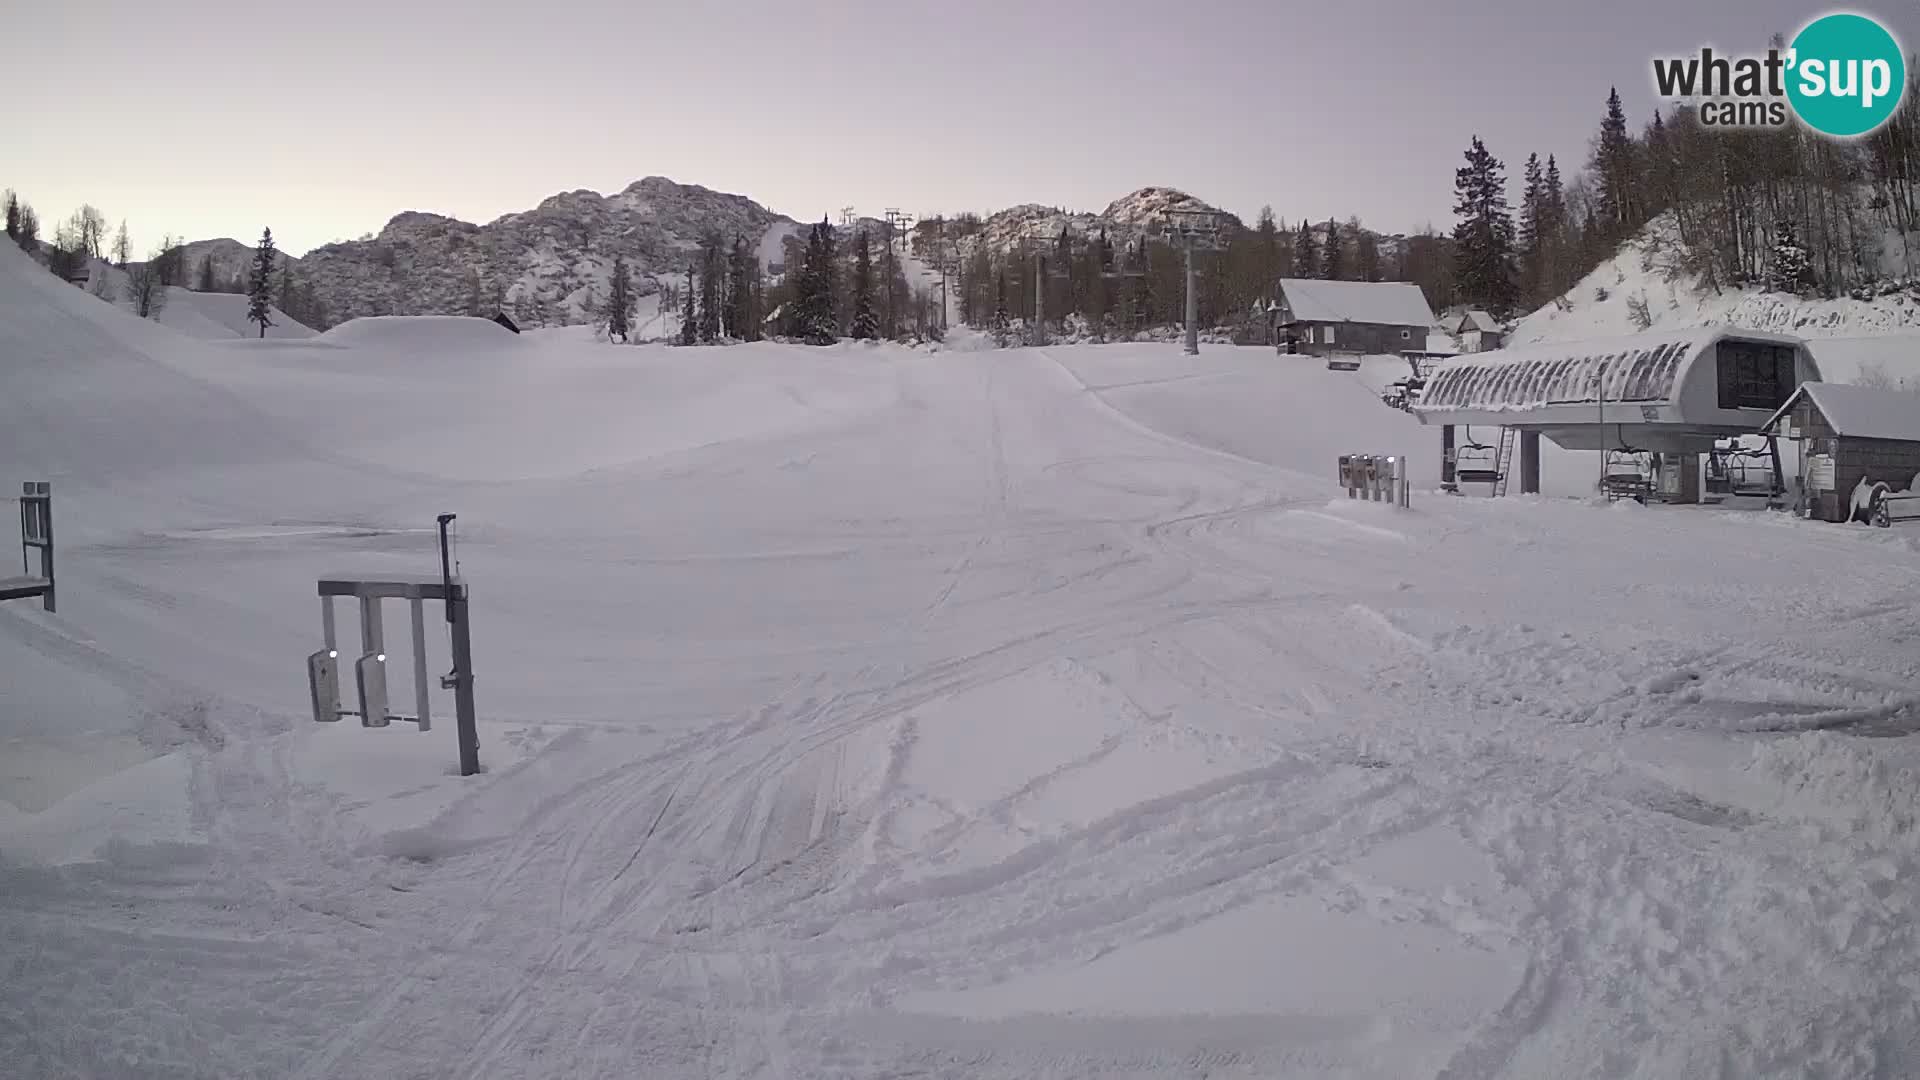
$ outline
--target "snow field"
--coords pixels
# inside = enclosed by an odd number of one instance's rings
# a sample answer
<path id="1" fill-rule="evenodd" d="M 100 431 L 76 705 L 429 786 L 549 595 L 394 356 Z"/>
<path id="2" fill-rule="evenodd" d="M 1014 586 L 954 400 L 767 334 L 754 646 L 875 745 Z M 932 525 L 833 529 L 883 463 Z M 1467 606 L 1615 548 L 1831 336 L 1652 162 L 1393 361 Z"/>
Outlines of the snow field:
<path id="1" fill-rule="evenodd" d="M 1406 452 L 1437 466 L 1438 438 L 1354 379 L 1256 349 L 1146 345 L 933 353 L 882 347 L 623 348 L 547 333 L 471 348 L 464 327 L 417 321 L 358 341 L 211 345 L 138 324 L 0 253 L 0 460 L 55 481 L 63 610 L 0 607 L 0 962 L 0 1052 L 21 1075 L 902 1076 L 1904 1076 L 1920 1068 L 1912 962 L 1914 646 L 1915 538 L 1735 512 L 1602 507 L 1571 499 L 1416 499 L 1411 511 L 1345 500 L 1332 481 L 1339 452 Z M 458 779 L 446 694 L 430 734 L 306 720 L 300 660 L 318 645 L 314 576 L 337 569 L 430 573 L 435 512 L 459 512 L 459 557 L 472 589 L 484 776 Z M 410 700 L 404 605 L 387 606 L 394 701 Z M 445 640 L 429 628 L 429 669 L 446 670 Z"/>

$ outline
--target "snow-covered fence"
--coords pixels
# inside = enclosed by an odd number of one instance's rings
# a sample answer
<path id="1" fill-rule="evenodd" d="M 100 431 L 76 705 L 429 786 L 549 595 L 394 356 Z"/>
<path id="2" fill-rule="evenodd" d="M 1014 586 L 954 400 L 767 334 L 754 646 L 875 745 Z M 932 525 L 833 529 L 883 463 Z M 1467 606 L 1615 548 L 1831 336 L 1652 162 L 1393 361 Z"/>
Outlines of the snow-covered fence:
<path id="1" fill-rule="evenodd" d="M 1375 502 L 1390 501 L 1398 508 L 1410 509 L 1410 488 L 1406 457 L 1395 455 L 1341 455 L 1339 459 L 1339 478 L 1350 499 L 1368 499 Z"/>

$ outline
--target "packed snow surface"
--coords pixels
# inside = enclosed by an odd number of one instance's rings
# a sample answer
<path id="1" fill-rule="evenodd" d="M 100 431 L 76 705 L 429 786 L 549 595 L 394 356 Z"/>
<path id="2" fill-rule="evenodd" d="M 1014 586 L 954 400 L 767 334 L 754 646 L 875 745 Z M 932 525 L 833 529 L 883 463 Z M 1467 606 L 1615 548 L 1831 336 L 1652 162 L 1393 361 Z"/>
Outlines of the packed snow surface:
<path id="1" fill-rule="evenodd" d="M 1915 928 L 1920 564 L 1914 534 L 1709 509 L 1610 507 L 1587 498 L 1452 499 L 1430 493 L 1437 437 L 1348 375 L 1252 349 L 1160 345 L 924 352 L 884 346 L 621 347 L 544 334 L 477 351 L 433 321 L 355 341 L 213 346 L 135 321 L 0 251 L 0 463 L 54 486 L 61 611 L 0 607 L 0 1052 L 14 1077 L 1902 1077 L 1920 1073 L 1920 947 Z M 450 700 L 435 684 L 432 732 L 308 720 L 302 658 L 319 646 L 318 575 L 434 573 L 434 514 L 456 511 L 460 568 L 471 589 L 483 775 L 458 778 Z M 1331 479 L 1338 452 L 1422 455 L 1411 511 L 1347 500 Z M 405 605 L 387 606 L 395 704 L 411 706 Z M 428 670 L 447 671 L 445 631 L 430 608 Z"/>

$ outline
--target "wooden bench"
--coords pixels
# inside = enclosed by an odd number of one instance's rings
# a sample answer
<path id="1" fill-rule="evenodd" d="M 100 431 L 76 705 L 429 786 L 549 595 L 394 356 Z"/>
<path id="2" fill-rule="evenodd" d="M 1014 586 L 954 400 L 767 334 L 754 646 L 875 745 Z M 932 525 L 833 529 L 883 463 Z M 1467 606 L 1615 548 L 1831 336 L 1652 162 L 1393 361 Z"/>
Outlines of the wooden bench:
<path id="1" fill-rule="evenodd" d="M 43 597 L 52 590 L 52 583 L 43 578 L 24 576 L 16 576 L 7 578 L 0 578 L 0 601 L 38 597 Z"/>

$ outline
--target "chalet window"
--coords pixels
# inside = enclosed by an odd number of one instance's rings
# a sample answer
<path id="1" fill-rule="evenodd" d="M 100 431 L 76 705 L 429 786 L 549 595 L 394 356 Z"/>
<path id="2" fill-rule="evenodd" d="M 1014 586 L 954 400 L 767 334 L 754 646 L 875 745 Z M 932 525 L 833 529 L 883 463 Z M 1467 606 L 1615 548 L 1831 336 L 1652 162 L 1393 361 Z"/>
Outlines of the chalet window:
<path id="1" fill-rule="evenodd" d="M 1331 325 L 1327 325 L 1322 328 L 1323 333 L 1322 342 L 1326 344 L 1332 344 L 1336 343 L 1335 327 Z"/>
<path id="2" fill-rule="evenodd" d="M 1795 381 L 1794 348 L 1754 342 L 1723 341 L 1717 346 L 1718 406 L 1724 409 L 1777 409 L 1791 395 Z"/>
<path id="3" fill-rule="evenodd" d="M 1400 336 L 1402 340 L 1410 340 L 1411 336 L 1411 330 L 1403 328 L 1400 332 Z"/>

